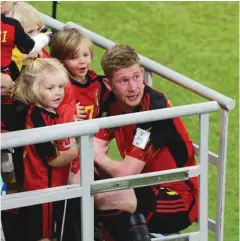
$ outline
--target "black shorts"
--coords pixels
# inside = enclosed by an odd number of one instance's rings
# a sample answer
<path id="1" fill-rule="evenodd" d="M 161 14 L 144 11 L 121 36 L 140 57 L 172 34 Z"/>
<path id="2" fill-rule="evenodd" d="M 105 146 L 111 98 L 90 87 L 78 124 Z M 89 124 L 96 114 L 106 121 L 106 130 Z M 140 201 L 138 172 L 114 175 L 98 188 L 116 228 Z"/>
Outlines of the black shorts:
<path id="1" fill-rule="evenodd" d="M 64 207 L 64 201 L 60 201 L 52 203 L 48 203 L 20 208 L 20 211 L 23 222 L 23 226 L 24 240 L 27 241 L 37 241 L 44 238 L 55 239 L 59 240 L 61 233 L 63 215 Z"/>
<path id="2" fill-rule="evenodd" d="M 80 209 L 81 199 L 79 198 L 75 198 L 71 199 L 68 199 L 67 202 L 67 208 L 65 222 L 64 226 L 63 241 L 81 241 L 81 207 Z"/>
<path id="3" fill-rule="evenodd" d="M 150 232 L 153 233 L 167 234 L 176 233 L 186 228 L 191 225 L 189 218 L 189 213 L 194 204 L 195 200 L 192 194 L 188 193 L 191 198 L 186 199 L 180 194 L 174 191 L 167 188 L 154 187 L 148 186 L 149 187 L 136 188 L 135 192 L 137 199 L 137 208 L 136 212 L 144 215 Z M 95 213 L 95 216 L 98 220 L 98 222 L 102 223 L 108 232 L 114 237 L 119 237 L 119 240 L 126 240 L 126 236 L 130 215 L 129 213 L 124 212 L 117 210 L 109 210 L 101 211 L 97 210 Z"/>
<path id="4" fill-rule="evenodd" d="M 155 187 L 147 186 L 149 187 L 136 188 L 135 192 L 137 199 L 137 212 L 144 214 L 145 217 L 148 224 L 149 231 L 153 233 L 169 234 L 178 232 L 186 228 L 191 225 L 189 218 L 189 213 L 196 202 L 194 197 L 190 192 L 187 199 L 179 193 L 175 191 L 168 188 L 160 187 Z M 191 197 L 189 200 L 189 196 Z"/>

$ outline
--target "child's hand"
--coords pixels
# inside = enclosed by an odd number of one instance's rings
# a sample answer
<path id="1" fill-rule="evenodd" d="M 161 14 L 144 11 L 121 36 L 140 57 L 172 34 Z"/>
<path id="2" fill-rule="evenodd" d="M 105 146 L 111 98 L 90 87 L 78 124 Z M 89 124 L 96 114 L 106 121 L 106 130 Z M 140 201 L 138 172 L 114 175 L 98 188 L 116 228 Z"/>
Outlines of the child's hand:
<path id="1" fill-rule="evenodd" d="M 1 74 L 1 95 L 7 95 L 11 96 L 13 94 L 14 88 L 14 83 L 9 75 L 2 73 Z"/>
<path id="2" fill-rule="evenodd" d="M 72 184 L 80 184 L 80 170 L 76 173 L 70 172 L 69 177 L 69 183 Z"/>
<path id="3" fill-rule="evenodd" d="M 81 106 L 80 102 L 79 101 L 76 105 L 77 120 L 84 120 L 87 116 L 87 114 L 86 114 L 84 106 Z"/>

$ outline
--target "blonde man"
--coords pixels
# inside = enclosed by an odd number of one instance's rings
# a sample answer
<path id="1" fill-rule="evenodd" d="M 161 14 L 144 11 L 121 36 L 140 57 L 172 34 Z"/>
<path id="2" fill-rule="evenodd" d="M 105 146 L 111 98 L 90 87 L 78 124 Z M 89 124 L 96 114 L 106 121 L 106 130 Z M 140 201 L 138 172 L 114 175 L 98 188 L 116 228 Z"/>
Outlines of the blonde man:
<path id="1" fill-rule="evenodd" d="M 118 177 L 191 166 L 196 164 L 194 155 L 193 144 L 183 123 L 180 118 L 176 118 L 166 120 L 126 126 L 110 129 L 101 130 L 95 137 L 94 147 L 95 151 L 95 164 L 113 177 Z M 196 177 L 189 180 L 144 187 L 133 190 L 119 191 L 99 194 L 95 195 L 96 206 L 101 214 L 99 218 L 114 236 L 116 240 L 127 240 L 126 235 L 121 227 L 125 227 L 128 220 L 132 213 L 141 213 L 145 216 L 148 226 L 150 232 L 157 233 L 168 234 L 181 231 L 187 227 L 198 218 L 198 181 Z M 166 108 L 171 108 L 169 101 L 163 93 L 159 92 L 144 84 L 143 77 L 143 69 L 140 65 L 140 60 L 135 50 L 126 45 L 118 45 L 106 51 L 102 59 L 101 64 L 105 74 L 104 83 L 111 93 L 109 97 L 103 104 L 100 115 L 110 116 Z M 119 162 L 114 161 L 108 156 L 107 152 L 112 139 L 116 140 L 118 148 L 123 160 Z M 120 214 L 115 210 L 121 210 Z"/>

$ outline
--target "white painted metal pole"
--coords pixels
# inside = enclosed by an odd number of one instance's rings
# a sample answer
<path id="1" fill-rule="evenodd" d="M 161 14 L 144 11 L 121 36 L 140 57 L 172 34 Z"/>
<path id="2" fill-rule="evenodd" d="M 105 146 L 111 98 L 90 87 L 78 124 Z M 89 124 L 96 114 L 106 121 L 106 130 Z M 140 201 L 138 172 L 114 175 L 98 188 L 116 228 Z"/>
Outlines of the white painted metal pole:
<path id="1" fill-rule="evenodd" d="M 199 204 L 199 220 L 198 220 L 200 235 L 200 240 L 208 241 L 208 148 L 209 126 L 209 114 L 201 114 L 200 117 L 200 151 L 199 155 L 200 169 L 200 183 Z"/>
<path id="2" fill-rule="evenodd" d="M 94 239 L 94 199 L 92 194 L 91 196 L 91 184 L 93 183 L 94 179 L 94 171 L 93 140 L 93 136 L 88 135 L 86 136 L 82 136 L 79 138 L 80 144 L 80 160 L 84 160 L 85 161 L 81 161 L 80 172 L 80 177 L 81 181 L 80 182 L 82 187 L 83 193 L 81 200 L 81 229 L 82 241 L 93 241 Z"/>
<path id="3" fill-rule="evenodd" d="M 144 80 L 146 81 L 147 85 L 152 87 L 152 77 L 151 73 L 146 70 L 145 69 L 144 76 Z"/>
<path id="4" fill-rule="evenodd" d="M 218 178 L 217 199 L 217 203 L 216 222 L 216 241 L 224 241 L 224 222 L 225 200 L 226 178 L 227 159 L 228 127 L 228 111 L 224 110 L 222 110 L 221 115 L 220 131 L 219 150 L 219 161 L 217 166 L 218 174 Z"/>

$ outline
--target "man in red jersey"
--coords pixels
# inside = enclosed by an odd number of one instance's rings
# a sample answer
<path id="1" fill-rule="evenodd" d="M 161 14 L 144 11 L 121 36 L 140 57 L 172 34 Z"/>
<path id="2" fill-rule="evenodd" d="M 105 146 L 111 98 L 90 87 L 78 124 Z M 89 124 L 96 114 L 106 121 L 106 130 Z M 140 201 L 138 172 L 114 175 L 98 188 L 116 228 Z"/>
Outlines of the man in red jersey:
<path id="1" fill-rule="evenodd" d="M 117 177 L 192 166 L 196 164 L 194 156 L 193 144 L 180 118 L 175 118 L 166 120 L 124 126 L 112 129 L 104 129 L 95 135 L 95 165 L 113 177 Z M 198 218 L 198 181 L 196 177 L 189 180 L 144 187 L 133 190 L 126 190 L 103 193 L 95 195 L 96 208 L 100 210 L 97 216 L 116 240 L 127 240 L 124 235 L 123 227 L 127 228 L 126 224 L 130 215 L 136 213 L 140 213 L 144 215 L 150 232 L 156 233 L 167 234 L 178 232 L 186 228 Z M 133 49 L 126 45 L 118 45 L 105 52 L 101 62 L 106 77 L 104 80 L 105 85 L 111 92 L 111 94 L 101 107 L 101 111 L 100 116 L 110 116 L 172 107 L 164 94 L 144 84 L 143 79 L 143 69 L 140 67 L 138 55 Z M 107 154 L 111 140 L 115 138 L 118 148 L 123 160 L 119 162 L 113 161 Z M 115 210 L 122 210 L 120 214 Z"/>

